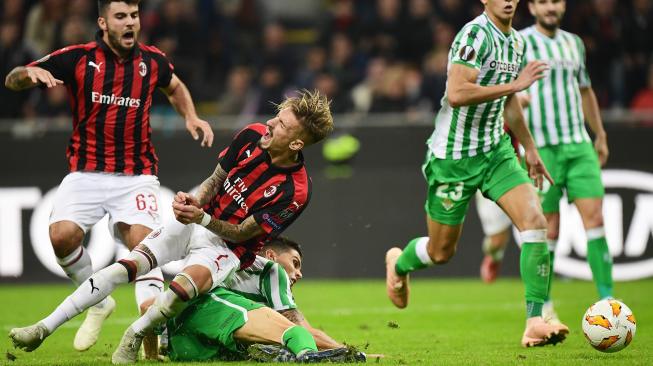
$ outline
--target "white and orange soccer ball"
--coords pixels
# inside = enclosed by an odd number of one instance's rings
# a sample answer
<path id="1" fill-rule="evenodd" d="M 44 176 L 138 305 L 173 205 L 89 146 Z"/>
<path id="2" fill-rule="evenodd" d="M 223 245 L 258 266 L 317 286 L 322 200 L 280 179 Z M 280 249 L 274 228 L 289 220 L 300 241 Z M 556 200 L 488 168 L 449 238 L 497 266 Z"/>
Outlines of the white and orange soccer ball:
<path id="1" fill-rule="evenodd" d="M 631 343 L 636 331 L 636 321 L 631 309 L 622 302 L 612 299 L 605 299 L 597 302 L 590 306 L 583 316 L 582 323 L 583 332 L 592 347 L 603 352 L 617 352 L 625 348 Z"/>

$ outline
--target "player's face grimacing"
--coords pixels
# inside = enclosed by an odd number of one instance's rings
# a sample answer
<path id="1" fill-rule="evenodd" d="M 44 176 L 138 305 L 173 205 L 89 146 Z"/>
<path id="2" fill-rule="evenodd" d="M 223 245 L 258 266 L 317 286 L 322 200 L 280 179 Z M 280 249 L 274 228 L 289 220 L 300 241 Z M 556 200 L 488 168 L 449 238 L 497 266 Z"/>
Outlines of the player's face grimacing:
<path id="1" fill-rule="evenodd" d="M 536 0 L 529 2 L 529 12 L 535 17 L 538 24 L 549 31 L 555 31 L 560 25 L 561 21 L 566 9 L 566 2 L 563 0 Z"/>
<path id="2" fill-rule="evenodd" d="M 486 10 L 501 21 L 506 23 L 511 21 L 514 16 L 519 0 L 481 0 L 484 5 L 486 6 Z"/>
<path id="3" fill-rule="evenodd" d="M 277 254 L 276 258 L 274 260 L 282 266 L 285 270 L 288 275 L 289 280 L 291 286 L 292 286 L 303 277 L 301 271 L 301 266 L 302 264 L 301 257 L 297 251 L 293 249 L 289 249 L 281 254 Z"/>
<path id="4" fill-rule="evenodd" d="M 259 142 L 259 147 L 264 150 L 276 152 L 282 152 L 288 150 L 300 151 L 304 145 L 302 138 L 303 128 L 298 120 L 290 108 L 284 108 L 274 117 L 266 122 L 267 130 L 266 134 L 262 136 Z"/>
<path id="5" fill-rule="evenodd" d="M 106 11 L 106 18 L 101 16 L 98 22 L 101 29 L 107 33 L 110 46 L 119 52 L 129 52 L 135 46 L 140 30 L 140 22 L 138 5 L 134 4 L 128 4 L 124 2 L 111 2 Z"/>

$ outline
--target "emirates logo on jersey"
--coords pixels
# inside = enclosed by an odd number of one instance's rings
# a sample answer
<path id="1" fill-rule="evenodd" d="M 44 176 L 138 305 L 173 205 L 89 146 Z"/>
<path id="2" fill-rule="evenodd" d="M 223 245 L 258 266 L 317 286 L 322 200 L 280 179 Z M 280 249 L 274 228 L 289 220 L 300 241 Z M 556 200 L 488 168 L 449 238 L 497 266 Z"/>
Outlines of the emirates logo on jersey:
<path id="1" fill-rule="evenodd" d="M 233 182 L 228 178 L 226 178 L 223 184 L 223 186 L 225 193 L 232 197 L 235 202 L 248 214 L 249 208 L 245 202 L 245 198 L 243 195 L 244 192 L 248 190 L 248 189 L 244 182 L 241 178 L 236 178 Z"/>
<path id="2" fill-rule="evenodd" d="M 265 198 L 268 198 L 275 194 L 277 190 L 277 186 L 270 186 L 265 189 L 264 194 L 263 194 Z"/>

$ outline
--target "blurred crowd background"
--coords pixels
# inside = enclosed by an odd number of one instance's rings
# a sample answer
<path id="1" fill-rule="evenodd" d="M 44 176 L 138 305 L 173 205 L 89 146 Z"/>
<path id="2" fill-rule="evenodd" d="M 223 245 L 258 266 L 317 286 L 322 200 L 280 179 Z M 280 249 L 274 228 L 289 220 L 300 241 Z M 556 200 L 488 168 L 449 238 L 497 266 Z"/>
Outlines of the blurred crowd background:
<path id="1" fill-rule="evenodd" d="M 274 114 L 274 107 L 269 101 L 280 101 L 284 94 L 298 88 L 316 88 L 330 96 L 334 113 L 373 113 L 396 112 L 409 114 L 437 110 L 445 88 L 447 53 L 457 30 L 483 11 L 482 3 L 475 0 L 141 0 L 141 42 L 155 45 L 166 53 L 175 66 L 176 72 L 189 87 L 201 114 L 246 116 Z M 569 0 L 562 28 L 582 36 L 587 50 L 587 66 L 601 107 L 605 110 L 653 110 L 653 0 Z M 3 77 L 15 66 L 23 65 L 63 46 L 92 41 L 96 32 L 97 2 L 93 0 L 3 0 L 0 9 L 0 71 Z M 2 87 L 0 91 L 0 118 L 61 117 L 70 113 L 64 88 L 13 93 Z M 528 11 L 527 0 L 521 0 L 514 25 L 517 30 L 529 26 L 534 22 Z M 172 113 L 162 93 L 156 93 L 155 113 L 164 114 Z"/>

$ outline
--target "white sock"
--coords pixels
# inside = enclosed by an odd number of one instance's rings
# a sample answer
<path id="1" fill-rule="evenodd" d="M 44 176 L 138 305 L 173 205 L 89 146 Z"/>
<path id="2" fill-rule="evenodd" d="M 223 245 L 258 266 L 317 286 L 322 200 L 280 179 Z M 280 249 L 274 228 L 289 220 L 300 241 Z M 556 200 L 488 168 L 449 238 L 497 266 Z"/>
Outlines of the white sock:
<path id="1" fill-rule="evenodd" d="M 157 267 L 146 274 L 142 276 L 137 277 L 135 281 L 135 294 L 136 302 L 140 312 L 140 306 L 147 300 L 157 296 L 164 291 L 164 281 L 163 274 L 160 268 Z"/>
<path id="2" fill-rule="evenodd" d="M 79 286 L 93 274 L 92 261 L 90 256 L 85 248 L 81 245 L 67 256 L 63 258 L 56 257 L 57 262 L 76 286 Z M 95 306 L 101 308 L 107 303 L 104 299 Z"/>
<path id="3" fill-rule="evenodd" d="M 41 321 L 48 330 L 50 334 L 61 325 L 79 314 L 90 307 L 105 299 L 115 288 L 119 284 L 128 282 L 128 276 L 127 271 L 124 266 L 118 263 L 114 263 L 92 275 L 85 281 L 70 295 L 48 316 Z"/>
<path id="4" fill-rule="evenodd" d="M 185 307 L 186 303 L 181 300 L 172 290 L 169 289 L 158 295 L 153 305 L 149 307 L 145 314 L 144 314 L 131 325 L 132 330 L 137 334 L 144 335 L 158 325 L 175 316 Z"/>

